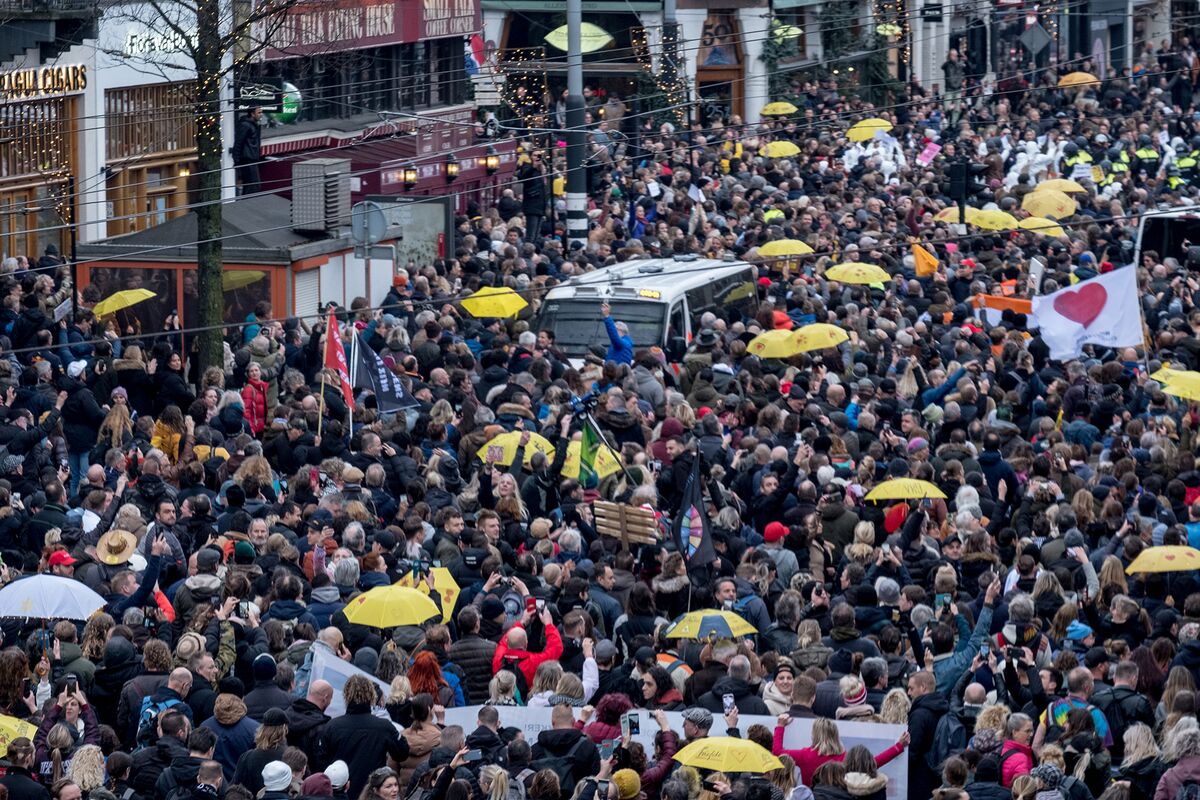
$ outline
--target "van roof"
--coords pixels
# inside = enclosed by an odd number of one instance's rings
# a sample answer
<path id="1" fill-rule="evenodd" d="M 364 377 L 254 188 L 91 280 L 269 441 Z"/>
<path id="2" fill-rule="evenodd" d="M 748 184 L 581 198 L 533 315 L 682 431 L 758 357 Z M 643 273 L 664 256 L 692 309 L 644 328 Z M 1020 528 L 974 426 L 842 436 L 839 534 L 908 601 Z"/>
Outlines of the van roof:
<path id="1" fill-rule="evenodd" d="M 611 289 L 611 298 L 616 299 L 623 297 L 665 301 L 676 298 L 681 293 L 751 267 L 748 263 L 685 256 L 672 258 L 634 260 L 577 276 L 551 290 L 546 299 L 598 298 Z M 657 290 L 663 293 L 661 297 L 648 297 L 638 293 L 642 290 Z"/>

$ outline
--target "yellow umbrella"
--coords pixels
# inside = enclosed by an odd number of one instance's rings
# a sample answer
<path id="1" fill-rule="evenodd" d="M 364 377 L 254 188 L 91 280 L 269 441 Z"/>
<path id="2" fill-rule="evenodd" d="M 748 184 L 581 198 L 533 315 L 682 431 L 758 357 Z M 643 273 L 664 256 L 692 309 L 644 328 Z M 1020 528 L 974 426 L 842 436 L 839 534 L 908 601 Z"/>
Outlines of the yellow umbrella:
<path id="1" fill-rule="evenodd" d="M 799 109 L 791 103 L 786 101 L 777 101 L 767 104 L 760 112 L 760 116 L 784 116 L 796 113 Z"/>
<path id="2" fill-rule="evenodd" d="M 773 28 L 773 36 L 777 44 L 783 44 L 786 40 L 797 38 L 803 34 L 803 29 L 797 26 L 782 24 Z"/>
<path id="3" fill-rule="evenodd" d="M 1058 87 L 1063 88 L 1071 88 L 1099 83 L 1099 79 L 1095 76 L 1089 73 L 1083 72 L 1072 72 L 1059 79 L 1058 83 Z"/>
<path id="4" fill-rule="evenodd" d="M 1018 226 L 1020 229 L 1037 233 L 1048 236 L 1059 237 L 1064 235 L 1064 231 L 1060 225 L 1053 220 L 1042 217 L 1033 216 L 1020 220 Z"/>
<path id="5" fill-rule="evenodd" d="M 223 291 L 230 291 L 246 287 L 255 283 L 265 278 L 266 274 L 264 271 L 251 270 L 232 270 L 223 272 L 222 277 L 222 285 Z"/>
<path id="6" fill-rule="evenodd" d="M 1200 373 L 1172 371 L 1174 373 L 1164 383 L 1162 391 L 1166 394 L 1192 401 L 1200 401 Z"/>
<path id="7" fill-rule="evenodd" d="M 675 620 L 665 633 L 666 638 L 687 639 L 730 638 L 752 635 L 758 632 L 756 628 L 739 615 L 731 611 L 705 609 L 686 613 Z"/>
<path id="8" fill-rule="evenodd" d="M 999 210 L 983 210 L 976 213 L 973 224 L 983 229 L 997 231 L 1014 229 L 1018 227 L 1018 221 L 1012 214 Z"/>
<path id="9" fill-rule="evenodd" d="M 589 53 L 602 49 L 613 43 L 614 39 L 607 31 L 592 23 L 584 22 L 581 27 L 581 53 Z M 568 25 L 563 25 L 548 33 L 543 39 L 558 50 L 566 51 L 568 47 Z"/>
<path id="10" fill-rule="evenodd" d="M 448 568 L 435 566 L 430 569 L 434 582 L 434 589 L 440 595 L 442 606 L 442 622 L 450 622 L 461 589 Z M 428 586 L 422 577 L 415 578 L 411 571 L 404 574 L 399 580 L 396 585 L 415 589 L 423 594 L 428 595 L 430 591 Z"/>
<path id="11" fill-rule="evenodd" d="M 1074 180 L 1060 178 L 1045 181 L 1038 184 L 1034 191 L 1053 190 L 1070 193 L 1073 192 L 1086 193 L 1087 189 Z"/>
<path id="12" fill-rule="evenodd" d="M 849 284 L 865 284 L 884 283 L 890 280 L 891 276 L 884 270 L 878 266 L 861 262 L 850 262 L 838 265 L 827 270 L 825 274 L 827 279 Z"/>
<path id="13" fill-rule="evenodd" d="M 758 255 L 765 257 L 780 257 L 806 255 L 814 252 L 813 248 L 803 241 L 790 239 L 782 239 L 769 242 L 757 248 Z"/>
<path id="14" fill-rule="evenodd" d="M 874 501 L 885 500 L 924 499 L 929 498 L 946 499 L 946 495 L 935 485 L 929 482 L 915 479 L 898 478 L 883 482 L 866 495 L 865 499 Z"/>
<path id="15" fill-rule="evenodd" d="M 1078 207 L 1076 201 L 1063 192 L 1056 190 L 1039 188 L 1025 196 L 1022 202 L 1022 208 L 1035 216 L 1059 219 L 1073 215 Z"/>
<path id="16" fill-rule="evenodd" d="M 1132 575 L 1138 573 L 1192 572 L 1200 568 L 1200 550 L 1187 546 L 1177 545 L 1165 546 L 1151 547 L 1142 551 L 1126 569 L 1126 573 Z"/>
<path id="17" fill-rule="evenodd" d="M 792 336 L 798 347 L 799 352 L 807 352 L 833 348 L 849 339 L 847 332 L 838 326 L 826 323 L 814 323 L 801 327 L 793 332 Z"/>
<path id="18" fill-rule="evenodd" d="M 506 466 L 511 465 L 517 451 L 522 433 L 520 430 L 501 434 L 495 437 L 480 448 L 477 455 L 481 460 L 488 461 L 491 456 L 491 462 Z M 544 437 L 536 433 L 530 433 L 530 438 L 525 447 L 524 465 L 528 466 L 535 452 L 543 452 L 549 460 L 553 460 L 555 452 L 550 442 Z"/>
<path id="19" fill-rule="evenodd" d="M 765 146 L 761 151 L 763 155 L 772 158 L 785 158 L 795 156 L 801 152 L 800 148 L 791 141 L 772 141 Z"/>
<path id="20" fill-rule="evenodd" d="M 378 628 L 388 628 L 410 625 L 419 625 L 434 617 L 441 617 L 441 613 L 428 595 L 409 587 L 394 585 L 373 588 L 350 601 L 343 610 L 349 623 Z"/>
<path id="21" fill-rule="evenodd" d="M 157 296 L 155 292 L 145 289 L 131 289 L 116 292 L 98 303 L 93 307 L 92 312 L 97 318 L 109 315 Z"/>
<path id="22" fill-rule="evenodd" d="M 780 760 L 769 751 L 753 741 L 736 737 L 718 736 L 699 739 L 684 747 L 674 755 L 674 759 L 685 766 L 727 773 L 763 773 L 782 768 Z"/>
<path id="23" fill-rule="evenodd" d="M 1171 381 L 1175 376 L 1182 375 L 1194 375 L 1200 378 L 1200 373 L 1191 372 L 1184 370 L 1174 368 L 1167 364 L 1155 372 L 1150 374 L 1148 377 L 1161 383 L 1165 383 Z"/>
<path id="24" fill-rule="evenodd" d="M 9 743 L 15 739 L 24 737 L 33 740 L 37 732 L 38 727 L 15 717 L 0 715 L 0 755 L 6 755 Z"/>
<path id="25" fill-rule="evenodd" d="M 510 288 L 504 287 L 487 287 L 481 289 L 465 299 L 461 301 L 462 306 L 473 316 L 477 318 L 498 317 L 503 318 L 514 317 L 517 313 L 528 305 L 527 301 Z"/>
<path id="26" fill-rule="evenodd" d="M 934 217 L 935 220 L 944 222 L 957 223 L 960 221 L 960 214 L 957 206 L 952 206 L 939 211 Z M 974 224 L 975 217 L 982 212 L 972 207 L 966 207 L 963 211 L 963 217 L 968 224 Z"/>
<path id="27" fill-rule="evenodd" d="M 848 129 L 847 136 L 851 141 L 860 142 L 866 141 L 874 137 L 877 131 L 887 132 L 893 129 L 893 125 L 889 121 L 878 118 L 871 118 L 856 123 Z"/>
<path id="28" fill-rule="evenodd" d="M 602 444 L 598 448 L 596 459 L 594 464 L 597 476 L 601 480 L 619 471 L 621 467 L 618 455 L 609 447 Z M 572 440 L 567 447 L 567 455 L 561 471 L 562 476 L 578 480 L 580 473 L 580 458 L 581 442 Z"/>
<path id="29" fill-rule="evenodd" d="M 747 345 L 746 349 L 748 353 L 765 359 L 785 359 L 797 355 L 800 351 L 794 338 L 793 331 L 780 329 L 767 331 L 755 337 Z"/>

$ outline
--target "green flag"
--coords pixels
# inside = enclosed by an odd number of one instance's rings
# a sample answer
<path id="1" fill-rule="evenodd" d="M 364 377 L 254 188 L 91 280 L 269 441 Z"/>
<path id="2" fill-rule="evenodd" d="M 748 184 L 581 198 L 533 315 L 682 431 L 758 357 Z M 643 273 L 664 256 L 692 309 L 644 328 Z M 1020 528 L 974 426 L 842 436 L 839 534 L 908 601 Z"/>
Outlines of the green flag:
<path id="1" fill-rule="evenodd" d="M 585 488 L 595 488 L 599 482 L 599 478 L 596 467 L 596 463 L 602 442 L 598 431 L 596 431 L 590 419 L 584 419 L 580 445 L 580 461 L 579 482 Z"/>

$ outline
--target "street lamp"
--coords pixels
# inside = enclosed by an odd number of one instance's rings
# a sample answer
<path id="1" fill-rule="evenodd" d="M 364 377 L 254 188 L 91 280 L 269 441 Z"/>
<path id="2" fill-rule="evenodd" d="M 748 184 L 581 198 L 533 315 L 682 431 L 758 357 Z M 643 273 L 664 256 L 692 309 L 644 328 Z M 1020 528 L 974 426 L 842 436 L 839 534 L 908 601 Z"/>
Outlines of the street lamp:
<path id="1" fill-rule="evenodd" d="M 493 146 L 488 146 L 485 157 L 485 167 L 486 171 L 489 176 L 495 175 L 498 171 L 500 166 L 500 156 Z"/>
<path id="2" fill-rule="evenodd" d="M 445 175 L 447 183 L 452 183 L 459 176 L 460 168 L 460 163 L 453 153 L 448 155 L 445 166 Z"/>
<path id="3" fill-rule="evenodd" d="M 414 165 L 409 164 L 402 167 L 402 182 L 406 190 L 410 190 L 415 187 L 418 181 L 418 171 Z"/>

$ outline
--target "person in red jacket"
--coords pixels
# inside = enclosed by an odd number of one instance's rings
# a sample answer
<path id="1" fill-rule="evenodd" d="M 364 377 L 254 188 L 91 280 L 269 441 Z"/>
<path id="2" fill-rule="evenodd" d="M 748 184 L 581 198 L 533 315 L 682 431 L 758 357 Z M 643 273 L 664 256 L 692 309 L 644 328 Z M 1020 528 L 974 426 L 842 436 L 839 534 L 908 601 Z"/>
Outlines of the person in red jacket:
<path id="1" fill-rule="evenodd" d="M 801 772 L 801 782 L 806 786 L 811 786 L 813 775 L 820 766 L 831 761 L 842 762 L 846 755 L 846 750 L 840 739 L 838 728 L 832 720 L 818 718 L 813 720 L 811 732 L 811 746 L 796 750 L 783 748 L 784 730 L 791 721 L 789 714 L 781 714 L 778 718 L 774 733 L 772 751 L 774 755 L 790 755 Z M 896 744 L 875 756 L 876 766 L 882 767 L 906 750 L 910 734 L 906 731 Z"/>
<path id="2" fill-rule="evenodd" d="M 563 646 L 561 637 L 548 610 L 544 609 L 538 615 L 545 628 L 546 642 L 544 650 L 539 653 L 533 653 L 528 650 L 528 634 L 524 628 L 533 618 L 535 612 L 527 610 L 520 621 L 513 625 L 498 645 L 493 658 L 493 673 L 507 668 L 506 661 L 516 661 L 525 678 L 527 686 L 532 685 L 537 667 L 544 662 L 557 659 L 563 654 Z"/>
<path id="3" fill-rule="evenodd" d="M 247 369 L 247 381 L 242 390 L 242 395 L 245 418 L 256 436 L 262 433 L 266 424 L 268 385 L 261 377 L 261 369 L 258 363 L 252 361 Z"/>

